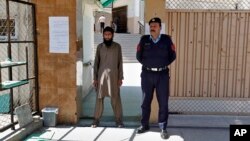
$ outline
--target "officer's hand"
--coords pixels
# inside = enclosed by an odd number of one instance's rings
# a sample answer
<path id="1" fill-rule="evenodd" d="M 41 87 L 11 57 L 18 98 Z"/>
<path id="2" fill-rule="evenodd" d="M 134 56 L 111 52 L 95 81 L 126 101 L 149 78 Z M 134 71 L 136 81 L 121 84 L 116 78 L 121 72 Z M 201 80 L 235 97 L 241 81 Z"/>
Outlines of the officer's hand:
<path id="1" fill-rule="evenodd" d="M 123 83 L 122 80 L 118 80 L 118 86 L 120 87 L 122 84 Z"/>

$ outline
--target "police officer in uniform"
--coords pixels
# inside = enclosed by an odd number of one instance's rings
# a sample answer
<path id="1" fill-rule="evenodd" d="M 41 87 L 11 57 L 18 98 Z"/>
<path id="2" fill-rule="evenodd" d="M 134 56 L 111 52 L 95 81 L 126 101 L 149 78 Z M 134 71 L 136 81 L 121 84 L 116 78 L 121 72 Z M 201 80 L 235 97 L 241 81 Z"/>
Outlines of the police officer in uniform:
<path id="1" fill-rule="evenodd" d="M 136 56 L 137 60 L 142 64 L 141 81 L 141 86 L 143 94 L 143 98 L 141 106 L 142 111 L 141 126 L 137 130 L 137 134 L 144 133 L 150 129 L 149 124 L 150 115 L 151 109 L 151 104 L 153 97 L 154 89 L 156 89 L 156 94 L 157 100 L 159 104 L 158 119 L 158 123 L 161 130 L 161 137 L 164 139 L 170 138 L 167 131 L 168 111 L 169 89 L 169 70 L 168 66 L 176 59 L 176 54 L 175 47 L 172 41 L 170 36 L 165 34 L 160 34 L 161 28 L 161 18 L 156 17 L 149 20 L 150 31 L 150 35 L 143 35 L 137 47 L 137 51 Z"/>

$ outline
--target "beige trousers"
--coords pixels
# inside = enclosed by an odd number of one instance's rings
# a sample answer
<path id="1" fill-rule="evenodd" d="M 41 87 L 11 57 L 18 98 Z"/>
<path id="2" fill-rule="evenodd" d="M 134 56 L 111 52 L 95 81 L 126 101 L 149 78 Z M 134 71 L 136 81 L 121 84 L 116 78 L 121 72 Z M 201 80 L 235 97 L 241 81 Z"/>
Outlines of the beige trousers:
<path id="1" fill-rule="evenodd" d="M 120 94 L 119 94 L 116 96 L 109 97 L 111 98 L 111 105 L 114 113 L 116 124 L 121 124 L 122 122 L 122 107 Z M 103 113 L 104 105 L 104 97 L 102 98 L 98 98 L 98 95 L 96 98 L 95 112 L 94 115 L 94 122 L 99 122 L 100 119 Z"/>

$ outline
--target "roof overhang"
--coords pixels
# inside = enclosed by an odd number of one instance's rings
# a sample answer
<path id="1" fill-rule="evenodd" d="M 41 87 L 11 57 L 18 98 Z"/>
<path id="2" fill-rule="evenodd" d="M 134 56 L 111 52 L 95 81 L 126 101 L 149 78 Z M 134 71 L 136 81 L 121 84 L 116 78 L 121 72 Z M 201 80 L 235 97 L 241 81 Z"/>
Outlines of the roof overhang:
<path id="1" fill-rule="evenodd" d="M 115 0 L 99 0 L 102 5 L 104 8 L 109 6 L 112 2 L 117 1 Z"/>

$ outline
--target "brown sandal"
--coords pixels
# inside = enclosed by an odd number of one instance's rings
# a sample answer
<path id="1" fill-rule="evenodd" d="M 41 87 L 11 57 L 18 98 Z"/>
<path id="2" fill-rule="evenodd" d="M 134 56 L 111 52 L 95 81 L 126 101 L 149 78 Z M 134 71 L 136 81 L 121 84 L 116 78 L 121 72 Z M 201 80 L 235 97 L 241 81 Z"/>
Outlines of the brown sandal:
<path id="1" fill-rule="evenodd" d="M 94 120 L 91 126 L 92 128 L 96 128 L 99 124 L 99 121 L 98 120 Z"/>
<path id="2" fill-rule="evenodd" d="M 123 128 L 124 126 L 123 122 L 121 121 L 123 120 L 117 120 L 116 122 L 116 126 L 119 128 Z"/>

